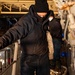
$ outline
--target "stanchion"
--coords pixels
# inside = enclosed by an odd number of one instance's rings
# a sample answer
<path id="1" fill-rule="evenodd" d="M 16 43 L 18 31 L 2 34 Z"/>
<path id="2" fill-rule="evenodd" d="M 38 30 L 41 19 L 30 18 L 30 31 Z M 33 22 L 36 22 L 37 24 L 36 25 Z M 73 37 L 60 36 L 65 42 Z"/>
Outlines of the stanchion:
<path id="1" fill-rule="evenodd" d="M 18 51 L 18 42 L 15 42 L 15 46 L 14 53 L 13 61 L 15 61 L 15 62 L 12 67 L 12 75 L 16 75 L 16 64 Z"/>

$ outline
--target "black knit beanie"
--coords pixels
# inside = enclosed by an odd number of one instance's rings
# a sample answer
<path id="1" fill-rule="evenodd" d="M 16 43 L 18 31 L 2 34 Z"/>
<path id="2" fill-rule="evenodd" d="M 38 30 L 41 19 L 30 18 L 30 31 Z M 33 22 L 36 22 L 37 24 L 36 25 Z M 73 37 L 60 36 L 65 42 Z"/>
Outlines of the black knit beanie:
<path id="1" fill-rule="evenodd" d="M 49 10 L 49 9 L 48 5 L 47 0 L 35 0 L 35 11 L 38 12 L 48 12 Z"/>

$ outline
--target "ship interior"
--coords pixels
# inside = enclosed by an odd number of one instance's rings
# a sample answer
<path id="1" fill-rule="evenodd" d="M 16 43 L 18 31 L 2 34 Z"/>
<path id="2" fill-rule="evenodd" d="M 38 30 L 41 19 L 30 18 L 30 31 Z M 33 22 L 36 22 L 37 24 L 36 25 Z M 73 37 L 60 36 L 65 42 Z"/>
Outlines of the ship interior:
<path id="1" fill-rule="evenodd" d="M 60 22 L 62 26 L 62 41 L 63 39 L 62 43 L 62 47 L 60 51 L 60 57 L 62 65 L 61 72 L 62 70 L 62 74 L 58 71 L 54 71 L 53 69 L 50 69 L 50 75 L 70 75 L 75 75 L 75 25 L 74 27 L 75 23 L 75 0 L 47 0 L 49 5 L 49 9 L 53 10 L 56 18 L 59 20 L 60 18 Z M 28 13 L 29 7 L 30 5 L 35 3 L 34 0 L 0 0 L 0 36 L 1 36 L 10 28 L 16 23 L 19 19 L 20 18 L 27 13 Z M 20 61 L 21 51 L 22 53 L 20 46 L 20 40 L 18 40 L 18 41 L 0 50 L 0 75 L 20 75 Z M 33 73 L 36 75 L 36 72 Z"/>

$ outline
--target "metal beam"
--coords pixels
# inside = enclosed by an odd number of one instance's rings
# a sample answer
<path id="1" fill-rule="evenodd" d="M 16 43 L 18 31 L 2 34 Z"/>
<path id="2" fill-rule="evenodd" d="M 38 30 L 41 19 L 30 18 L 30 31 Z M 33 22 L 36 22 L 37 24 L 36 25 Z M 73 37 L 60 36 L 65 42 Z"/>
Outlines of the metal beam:
<path id="1" fill-rule="evenodd" d="M 1 12 L 0 14 L 25 14 L 29 12 L 27 12 Z"/>
<path id="2" fill-rule="evenodd" d="M 34 0 L 29 0 L 25 1 L 0 1 L 0 14 L 24 14 L 28 12 L 22 12 L 22 8 L 24 11 L 27 10 L 25 11 L 29 10 L 30 5 L 34 4 L 35 3 Z M 57 10 L 54 4 L 52 3 L 55 3 L 51 0 L 48 0 L 49 7 L 50 11 L 51 9 L 55 11 L 53 12 L 57 12 Z M 12 9 L 16 9 L 14 10 L 16 11 L 12 11 Z M 6 9 L 4 12 L 3 8 L 3 6 L 5 10 Z M 16 10 L 17 8 L 18 10 L 17 12 Z M 9 11 L 6 11 L 7 10 Z"/>

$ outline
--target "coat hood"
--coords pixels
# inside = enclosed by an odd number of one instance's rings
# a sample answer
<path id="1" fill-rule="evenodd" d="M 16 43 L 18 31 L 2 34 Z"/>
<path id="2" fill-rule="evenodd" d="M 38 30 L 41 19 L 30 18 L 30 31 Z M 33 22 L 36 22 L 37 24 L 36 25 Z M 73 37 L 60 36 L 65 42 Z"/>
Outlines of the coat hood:
<path id="1" fill-rule="evenodd" d="M 35 7 L 36 6 L 32 5 L 29 7 L 29 14 L 33 16 L 34 16 L 35 11 Z"/>

